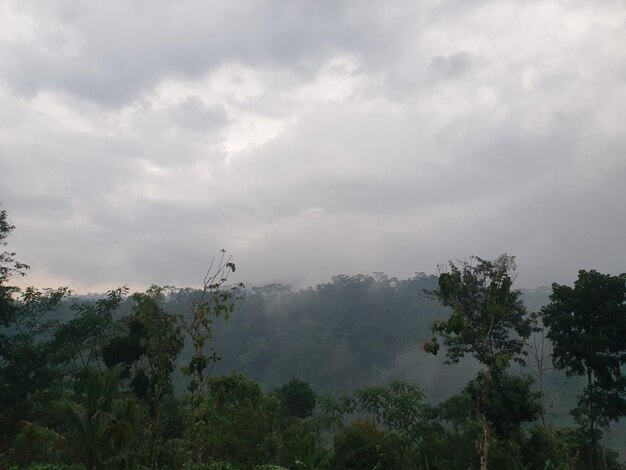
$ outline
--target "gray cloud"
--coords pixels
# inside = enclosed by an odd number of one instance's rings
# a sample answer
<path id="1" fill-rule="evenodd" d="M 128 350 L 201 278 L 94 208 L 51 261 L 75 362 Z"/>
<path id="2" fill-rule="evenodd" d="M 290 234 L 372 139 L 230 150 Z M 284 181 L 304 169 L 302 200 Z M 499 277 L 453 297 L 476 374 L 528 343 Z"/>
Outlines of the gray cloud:
<path id="1" fill-rule="evenodd" d="M 140 287 L 154 282 L 185 285 L 198 283 L 211 256 L 224 247 L 235 254 L 241 278 L 251 283 L 278 281 L 306 284 L 326 280 L 333 274 L 381 271 L 407 277 L 417 271 L 433 272 L 437 264 L 474 254 L 489 258 L 504 252 L 519 255 L 520 284 L 527 287 L 573 280 L 579 267 L 621 272 L 626 262 L 621 246 L 626 233 L 623 216 L 626 141 L 621 124 L 626 117 L 626 51 L 623 47 L 626 13 L 622 2 L 542 1 L 409 1 L 264 2 L 108 2 L 106 6 L 61 0 L 38 5 L 7 1 L 0 14 L 0 197 L 18 229 L 11 238 L 12 246 L 33 269 L 28 281 L 37 284 L 67 284 L 84 291 L 125 283 Z"/>
<path id="2" fill-rule="evenodd" d="M 201 98 L 195 96 L 188 98 L 183 102 L 174 107 L 171 111 L 171 120 L 179 126 L 193 131 L 200 132 L 209 133 L 226 125 L 228 121 L 228 117 L 224 109 L 223 105 L 210 106 L 203 102 Z"/>
<path id="3" fill-rule="evenodd" d="M 379 13 L 371 8 L 343 1 L 324 5 L 313 2 L 262 1 L 252 5 L 245 1 L 221 2 L 201 2 L 191 0 L 176 3 L 158 2 L 132 4 L 116 1 L 106 5 L 88 7 L 77 2 L 55 1 L 43 6 L 13 5 L 19 16 L 28 18 L 31 27 L 29 40 L 6 40 L 0 50 L 5 68 L 5 80 L 18 92 L 31 96 L 41 89 L 57 89 L 106 104 L 120 105 L 132 99 L 164 77 L 179 75 L 194 78 L 225 62 L 238 61 L 254 64 L 270 63 L 280 67 L 302 64 L 305 68 L 324 60 L 332 53 L 344 50 L 367 53 L 363 48 L 377 45 L 370 37 L 379 33 L 388 33 L 393 28 L 380 25 L 371 15 Z"/>
<path id="4" fill-rule="evenodd" d="M 434 57 L 431 62 L 431 68 L 433 72 L 433 80 L 436 81 L 448 78 L 456 78 L 461 76 L 467 72 L 479 62 L 477 58 L 473 54 L 462 51 L 453 54 Z"/>

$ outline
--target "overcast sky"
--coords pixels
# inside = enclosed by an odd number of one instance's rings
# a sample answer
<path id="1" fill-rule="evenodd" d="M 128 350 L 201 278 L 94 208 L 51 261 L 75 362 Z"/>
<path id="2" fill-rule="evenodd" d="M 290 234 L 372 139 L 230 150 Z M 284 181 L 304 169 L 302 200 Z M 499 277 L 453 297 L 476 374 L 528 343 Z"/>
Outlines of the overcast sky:
<path id="1" fill-rule="evenodd" d="M 82 293 L 125 284 L 138 289 L 150 284 L 198 285 L 211 258 L 224 248 L 234 255 L 238 280 L 252 285 L 274 281 L 304 285 L 329 280 L 332 275 L 382 271 L 405 278 L 418 271 L 435 273 L 438 264 L 475 254 L 489 259 L 505 252 L 517 256 L 520 288 L 574 281 L 578 268 L 592 268 L 611 273 L 626 271 L 626 2 L 614 0 L 423 0 L 401 1 L 333 0 L 125 1 L 87 2 L 78 0 L 34 2 L 0 1 L 0 201 L 17 228 L 8 241 L 20 260 L 33 266 L 25 283 L 42 287 L 67 285 Z"/>

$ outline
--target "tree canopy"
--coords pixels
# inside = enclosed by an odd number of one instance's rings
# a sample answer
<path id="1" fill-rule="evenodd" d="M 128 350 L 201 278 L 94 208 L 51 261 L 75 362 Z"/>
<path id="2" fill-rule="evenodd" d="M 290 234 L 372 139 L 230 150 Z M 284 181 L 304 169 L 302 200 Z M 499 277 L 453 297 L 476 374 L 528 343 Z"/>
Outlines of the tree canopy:
<path id="1" fill-rule="evenodd" d="M 566 371 L 570 375 L 586 376 L 586 385 L 580 394 L 577 407 L 572 411 L 588 443 L 588 457 L 591 467 L 597 458 L 598 444 L 603 428 L 626 414 L 626 379 L 622 369 L 626 362 L 626 273 L 614 276 L 594 271 L 580 270 L 573 287 L 553 283 L 550 304 L 541 309 L 543 321 L 548 330 L 547 336 L 553 343 L 553 355 L 555 366 Z"/>

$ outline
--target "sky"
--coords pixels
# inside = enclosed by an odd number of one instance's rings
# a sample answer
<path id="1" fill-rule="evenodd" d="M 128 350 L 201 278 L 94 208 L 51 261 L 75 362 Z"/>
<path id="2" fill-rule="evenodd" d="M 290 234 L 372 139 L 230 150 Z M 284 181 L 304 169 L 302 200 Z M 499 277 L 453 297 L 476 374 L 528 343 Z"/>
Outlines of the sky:
<path id="1" fill-rule="evenodd" d="M 68 286 L 78 292 L 94 292 L 125 284 L 139 290 L 153 283 L 181 286 L 199 286 L 211 259 L 226 249 L 237 265 L 236 280 L 252 285 L 276 282 L 305 286 L 329 280 L 333 275 L 380 272 L 406 278 L 417 272 L 436 273 L 438 264 L 475 255 L 488 259 L 506 253 L 517 256 L 519 288 L 572 282 L 581 268 L 617 274 L 626 268 L 626 1 L 552 0 L 352 0 L 106 1 L 48 0 L 44 2 L 0 1 L 0 202 L 16 228 L 7 242 L 32 269 L 21 283 L 41 287 Z"/>

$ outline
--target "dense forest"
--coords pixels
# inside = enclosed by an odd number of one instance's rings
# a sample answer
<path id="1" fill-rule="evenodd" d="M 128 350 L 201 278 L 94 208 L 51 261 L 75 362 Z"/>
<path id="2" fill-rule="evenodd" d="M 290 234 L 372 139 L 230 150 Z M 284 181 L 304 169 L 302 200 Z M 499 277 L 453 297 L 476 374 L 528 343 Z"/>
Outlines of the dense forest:
<path id="1" fill-rule="evenodd" d="M 620 418 L 626 415 L 626 277 L 581 270 L 573 286 L 560 285 L 524 291 L 514 289 L 515 258 L 505 254 L 491 261 L 475 257 L 449 264 L 436 275 L 418 274 L 406 280 L 380 274 L 335 276 L 329 282 L 298 291 L 279 284 L 256 287 L 230 284 L 229 275 L 237 268 L 226 252 L 215 259 L 199 289 L 153 286 L 144 292 L 130 293 L 124 286 L 102 295 L 75 296 L 67 289 L 16 288 L 14 279 L 28 273 L 14 252 L 2 250 L 0 263 L 0 468 L 41 470 L 128 469 L 246 470 L 250 469 L 385 470 L 489 469 L 586 470 L 626 468 Z M 0 212 L 0 242 L 5 247 L 13 228 L 5 210 Z"/>

